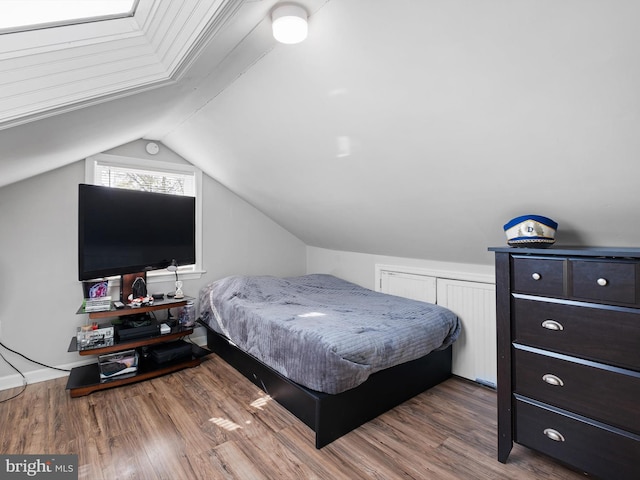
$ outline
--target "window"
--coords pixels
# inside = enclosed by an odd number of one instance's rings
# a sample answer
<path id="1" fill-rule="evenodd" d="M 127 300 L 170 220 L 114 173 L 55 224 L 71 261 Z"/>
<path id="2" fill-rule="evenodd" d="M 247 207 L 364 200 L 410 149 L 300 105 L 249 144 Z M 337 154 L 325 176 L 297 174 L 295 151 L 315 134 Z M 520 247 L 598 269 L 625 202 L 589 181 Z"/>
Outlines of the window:
<path id="1" fill-rule="evenodd" d="M 96 162 L 94 176 L 94 183 L 98 185 L 144 191 L 169 194 L 195 196 L 195 187 L 194 176 L 192 172 L 185 173 L 181 172 L 168 171 L 164 168 L 160 169 L 138 168 L 137 167 L 116 165 L 105 162 Z"/>
<path id="2" fill-rule="evenodd" d="M 85 170 L 85 182 L 89 184 L 161 193 L 192 196 L 196 198 L 196 264 L 191 266 L 183 266 L 179 268 L 181 279 L 198 278 L 202 272 L 202 209 L 201 196 L 202 174 L 200 170 L 191 165 L 156 161 L 115 155 L 101 154 L 86 159 Z M 162 271 L 148 273 L 150 277 L 174 274 Z"/>
<path id="3" fill-rule="evenodd" d="M 60 26 L 132 16 L 135 12 L 138 0 L 1 0 L 0 5 L 0 33 L 10 33 L 51 27 Z"/>

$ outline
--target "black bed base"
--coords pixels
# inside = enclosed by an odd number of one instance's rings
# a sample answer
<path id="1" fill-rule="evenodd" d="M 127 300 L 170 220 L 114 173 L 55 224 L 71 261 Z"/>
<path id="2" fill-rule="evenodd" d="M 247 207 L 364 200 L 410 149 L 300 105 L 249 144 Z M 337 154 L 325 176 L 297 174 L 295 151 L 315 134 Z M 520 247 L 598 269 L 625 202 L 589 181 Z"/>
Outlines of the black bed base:
<path id="1" fill-rule="evenodd" d="M 451 347 L 441 351 L 435 351 L 423 357 L 373 374 L 364 383 L 353 389 L 334 395 L 311 390 L 288 379 L 228 342 L 226 338 L 211 330 L 207 325 L 207 339 L 208 347 L 248 379 L 310 427 L 316 434 L 315 446 L 319 449 L 363 424 L 420 393 L 442 382 L 451 376 L 452 354 Z"/>

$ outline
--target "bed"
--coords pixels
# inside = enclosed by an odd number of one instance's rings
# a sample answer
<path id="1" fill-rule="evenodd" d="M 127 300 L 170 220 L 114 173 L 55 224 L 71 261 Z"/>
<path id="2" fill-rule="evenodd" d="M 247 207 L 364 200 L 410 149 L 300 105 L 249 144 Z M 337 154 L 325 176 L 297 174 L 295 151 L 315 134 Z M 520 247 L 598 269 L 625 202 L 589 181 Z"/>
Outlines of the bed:
<path id="1" fill-rule="evenodd" d="M 460 323 L 454 313 L 440 306 L 376 292 L 330 275 L 315 274 L 286 278 L 267 276 L 232 276 L 211 283 L 201 289 L 199 301 L 200 313 L 199 322 L 207 328 L 208 347 L 315 431 L 316 448 L 320 448 L 375 417 L 451 376 L 451 346 L 460 333 Z"/>

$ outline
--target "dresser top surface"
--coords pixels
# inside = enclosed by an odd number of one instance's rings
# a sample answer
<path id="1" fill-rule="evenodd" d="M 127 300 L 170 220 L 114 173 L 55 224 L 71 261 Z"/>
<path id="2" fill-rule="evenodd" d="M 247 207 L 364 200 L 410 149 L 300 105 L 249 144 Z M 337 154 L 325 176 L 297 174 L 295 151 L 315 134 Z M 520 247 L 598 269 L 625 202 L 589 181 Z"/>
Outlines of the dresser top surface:
<path id="1" fill-rule="evenodd" d="M 502 253 L 510 253 L 518 255 L 556 255 L 579 256 L 587 256 L 635 258 L 640 258 L 640 247 L 599 247 L 577 246 L 564 246 L 555 245 L 545 248 L 509 247 L 511 246 L 497 247 L 491 247 L 487 250 Z"/>

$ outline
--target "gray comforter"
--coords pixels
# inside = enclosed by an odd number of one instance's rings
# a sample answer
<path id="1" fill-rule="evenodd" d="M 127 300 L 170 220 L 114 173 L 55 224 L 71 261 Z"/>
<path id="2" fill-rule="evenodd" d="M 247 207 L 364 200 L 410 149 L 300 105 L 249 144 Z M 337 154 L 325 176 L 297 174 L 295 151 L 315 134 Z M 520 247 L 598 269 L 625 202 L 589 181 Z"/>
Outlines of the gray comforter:
<path id="1" fill-rule="evenodd" d="M 288 378 L 310 389 L 335 394 L 355 387 L 365 381 L 374 372 L 424 356 L 432 351 L 446 348 L 457 339 L 460 329 L 460 324 L 455 314 L 440 306 L 375 292 L 329 275 L 315 274 L 291 278 L 232 276 L 211 283 L 201 290 L 199 302 L 201 317 L 212 329 L 228 338 L 231 342 Z"/>

